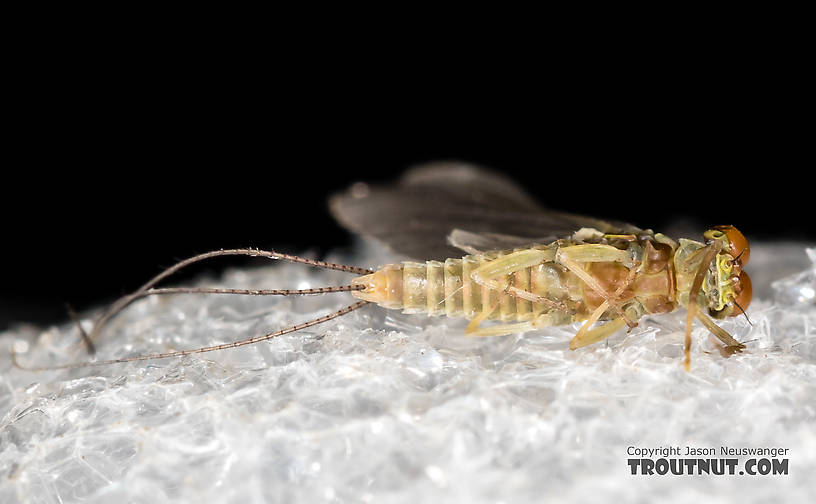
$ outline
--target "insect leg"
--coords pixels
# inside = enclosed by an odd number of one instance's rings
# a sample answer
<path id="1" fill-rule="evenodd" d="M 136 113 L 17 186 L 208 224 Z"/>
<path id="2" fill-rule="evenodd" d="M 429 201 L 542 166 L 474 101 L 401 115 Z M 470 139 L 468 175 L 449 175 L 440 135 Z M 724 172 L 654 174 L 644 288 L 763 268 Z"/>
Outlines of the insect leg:
<path id="1" fill-rule="evenodd" d="M 532 322 L 520 322 L 522 323 L 502 324 L 485 327 L 479 327 L 475 328 L 469 332 L 465 331 L 468 337 L 483 337 L 502 336 L 535 330 L 536 328 Z"/>
<path id="2" fill-rule="evenodd" d="M 552 250 L 525 249 L 525 250 L 517 251 L 482 264 L 471 273 L 471 278 L 480 285 L 485 286 L 497 290 L 502 290 L 506 288 L 505 277 L 522 269 L 537 265 L 552 257 Z"/>
<path id="3" fill-rule="evenodd" d="M 626 264 L 631 262 L 629 253 L 625 250 L 621 250 L 609 245 L 599 244 L 583 244 L 579 245 L 573 245 L 559 248 L 555 259 L 560 262 L 562 258 L 567 258 L 579 263 L 602 262 L 617 262 Z"/>
<path id="4" fill-rule="evenodd" d="M 477 316 L 472 319 L 465 329 L 465 334 L 470 337 L 483 337 L 502 336 L 534 330 L 540 327 L 551 325 L 551 319 L 549 314 L 542 314 L 536 320 L 525 322 L 493 325 L 488 327 L 481 327 L 481 325 L 499 306 L 501 302 L 501 298 L 497 298 L 491 305 L 488 310 L 484 310 Z M 543 302 L 550 303 L 559 309 L 560 305 L 546 298 L 542 298 L 530 292 L 535 298 L 541 298 Z"/>
<path id="5" fill-rule="evenodd" d="M 622 286 L 614 293 L 607 292 L 597 279 L 590 274 L 583 268 L 581 263 L 590 262 L 624 262 L 628 260 L 628 254 L 611 246 L 603 245 L 579 245 L 559 249 L 557 256 L 557 261 L 566 267 L 577 276 L 588 286 L 609 303 L 609 307 L 615 310 L 630 328 L 637 327 L 637 322 L 632 320 L 626 315 L 618 302 L 618 298 L 634 280 L 638 270 L 634 267 L 630 268 L 630 273 Z"/>
<path id="6" fill-rule="evenodd" d="M 468 337 L 480 337 L 503 336 L 518 333 L 522 333 L 553 325 L 553 316 L 549 313 L 545 313 L 538 316 L 535 320 L 526 322 L 493 325 L 489 327 L 481 327 L 481 323 L 497 308 L 499 303 L 497 302 L 491 306 L 490 312 L 484 312 L 470 322 L 466 328 L 465 332 Z"/>
<path id="7" fill-rule="evenodd" d="M 480 329 L 479 328 L 482 322 L 488 318 L 498 307 L 501 301 L 497 299 L 489 308 L 488 310 L 483 310 L 469 322 L 465 329 L 465 335 L 470 336 L 485 335 L 483 334 L 479 334 Z"/>
<path id="8" fill-rule="evenodd" d="M 472 320 L 465 329 L 465 334 L 470 337 L 482 337 L 501 336 L 529 331 L 534 329 L 532 322 L 526 322 L 510 324 L 501 324 L 488 327 L 480 327 L 481 323 L 489 317 L 491 313 L 498 308 L 500 301 L 496 300 L 489 310 L 484 311 Z"/>
<path id="9" fill-rule="evenodd" d="M 607 338 L 626 325 L 624 318 L 618 318 L 591 329 L 589 329 L 590 324 L 584 324 L 574 338 L 570 341 L 569 348 L 573 350 L 595 343 Z"/>
<path id="10" fill-rule="evenodd" d="M 517 251 L 487 262 L 480 266 L 471 273 L 471 278 L 478 284 L 496 290 L 502 291 L 528 301 L 546 304 L 555 309 L 566 311 L 566 306 L 534 293 L 509 285 L 505 277 L 516 272 L 554 259 L 553 250 L 526 249 L 526 250 Z"/>
<path id="11" fill-rule="evenodd" d="M 711 262 L 722 247 L 722 242 L 715 241 L 703 249 L 707 251 L 703 254 L 703 259 L 694 278 L 689 294 L 689 300 L 687 305 L 686 326 L 684 348 L 684 366 L 687 373 L 690 369 L 691 332 L 695 316 L 698 312 L 699 308 L 697 304 L 697 296 L 702 286 L 706 271 Z"/>
<path id="12" fill-rule="evenodd" d="M 695 314 L 696 318 L 702 322 L 710 332 L 716 336 L 721 342 L 725 344 L 727 348 L 741 350 L 746 346 L 739 342 L 730 335 L 727 331 L 716 325 L 713 320 L 703 313 L 698 310 Z"/>

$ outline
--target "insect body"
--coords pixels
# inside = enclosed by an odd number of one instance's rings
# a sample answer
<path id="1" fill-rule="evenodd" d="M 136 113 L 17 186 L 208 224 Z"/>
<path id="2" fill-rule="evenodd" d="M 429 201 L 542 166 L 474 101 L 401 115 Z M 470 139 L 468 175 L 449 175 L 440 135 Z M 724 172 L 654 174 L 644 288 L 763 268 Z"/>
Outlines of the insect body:
<path id="1" fill-rule="evenodd" d="M 331 209 L 340 222 L 353 231 L 385 243 L 397 253 L 420 259 L 387 265 L 375 270 L 327 263 L 269 251 L 241 249 L 210 252 L 185 260 L 161 273 L 137 291 L 119 300 L 99 317 L 90 334 L 83 334 L 88 342 L 96 338 L 105 322 L 132 302 L 149 295 L 191 293 L 206 294 L 275 295 L 323 294 L 349 291 L 361 301 L 311 321 L 236 342 L 188 350 L 61 366 L 70 367 L 171 357 L 236 347 L 266 340 L 338 317 L 370 303 L 411 313 L 465 317 L 470 320 L 465 332 L 471 336 L 498 336 L 535 330 L 543 327 L 584 322 L 569 346 L 573 350 L 602 340 L 624 327 L 634 328 L 643 316 L 670 312 L 682 307 L 687 308 L 685 364 L 689 370 L 692 322 L 697 318 L 728 347 L 739 351 L 743 346 L 712 320 L 744 313 L 752 295 L 749 276 L 742 270 L 751 255 L 746 238 L 733 226 L 717 226 L 704 233 L 702 242 L 685 239 L 676 240 L 630 225 L 542 209 L 514 184 L 502 176 L 467 165 L 446 163 L 425 166 L 409 171 L 398 185 L 372 188 L 361 184 L 331 200 Z M 202 288 L 155 288 L 157 283 L 188 264 L 223 255 L 249 255 L 296 262 L 359 274 L 349 285 L 299 290 L 249 290 Z"/>
<path id="2" fill-rule="evenodd" d="M 388 265 L 370 274 L 355 279 L 351 285 L 363 285 L 365 289 L 352 291 L 355 297 L 409 313 L 426 313 L 432 315 L 462 316 L 472 320 L 465 332 L 472 336 L 495 336 L 529 331 L 544 327 L 587 321 L 569 345 L 572 350 L 599 341 L 625 326 L 634 327 L 643 315 L 670 312 L 687 305 L 695 274 L 700 269 L 705 245 L 685 239 L 679 244 L 662 235 L 645 232 L 638 235 L 606 235 L 595 229 L 581 229 L 573 239 L 509 251 L 469 255 L 444 261 L 410 262 Z M 747 306 L 751 296 L 750 281 L 735 258 L 729 238 L 745 241 L 737 229 L 729 226 L 717 231 L 722 242 L 716 261 L 705 267 L 703 285 L 708 287 L 697 296 L 696 304 L 718 317 L 734 314 L 734 306 Z M 715 333 L 727 346 L 742 347 L 737 341 L 721 330 Z M 484 327 L 481 322 L 499 319 L 501 324 Z M 708 325 L 715 325 L 700 311 L 696 315 Z M 594 329 L 589 327 L 598 320 L 612 320 Z"/>

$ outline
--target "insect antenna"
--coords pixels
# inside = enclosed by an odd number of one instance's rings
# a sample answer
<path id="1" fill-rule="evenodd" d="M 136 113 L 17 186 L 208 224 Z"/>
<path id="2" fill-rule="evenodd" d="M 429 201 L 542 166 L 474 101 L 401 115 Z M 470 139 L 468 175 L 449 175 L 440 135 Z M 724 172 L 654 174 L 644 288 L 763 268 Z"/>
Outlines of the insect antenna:
<path id="1" fill-rule="evenodd" d="M 739 309 L 745 317 L 750 326 L 754 327 L 752 322 L 745 311 L 741 306 L 741 305 L 734 300 L 734 303 Z"/>
<path id="2" fill-rule="evenodd" d="M 86 332 L 81 325 L 77 316 L 69 306 L 69 315 L 79 329 L 82 339 L 85 343 L 90 355 L 95 355 L 94 341 L 108 321 L 138 299 L 153 295 L 186 294 L 218 294 L 262 296 L 269 295 L 315 295 L 366 289 L 363 285 L 349 285 L 300 289 L 241 289 L 198 287 L 178 287 L 154 288 L 156 284 L 185 267 L 214 257 L 235 256 L 266 257 L 266 258 L 304 264 L 315 267 L 364 275 L 374 272 L 369 269 L 305 258 L 298 256 L 271 251 L 247 248 L 219 250 L 203 253 L 181 261 L 161 272 L 134 292 L 123 296 L 114 302 L 96 319 L 90 333 Z M 26 368 L 17 363 L 16 355 L 12 349 L 14 365 L 23 369 L 34 370 L 49 370 L 93 366 L 133 361 L 173 357 L 237 347 L 269 339 L 328 321 L 362 307 L 368 301 L 361 301 L 328 315 L 262 336 L 230 343 L 196 349 L 153 354 L 105 361 L 68 364 L 59 366 L 36 368 Z"/>
<path id="3" fill-rule="evenodd" d="M 747 249 L 743 249 L 738 255 L 730 261 L 732 265 L 733 264 L 736 264 Z"/>

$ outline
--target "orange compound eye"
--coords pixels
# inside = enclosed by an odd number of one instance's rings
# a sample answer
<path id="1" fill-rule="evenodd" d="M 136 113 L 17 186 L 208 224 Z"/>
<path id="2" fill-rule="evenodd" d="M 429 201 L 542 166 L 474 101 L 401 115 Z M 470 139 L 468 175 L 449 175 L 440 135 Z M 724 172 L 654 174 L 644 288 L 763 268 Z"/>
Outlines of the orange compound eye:
<path id="1" fill-rule="evenodd" d="M 752 295 L 752 284 L 749 275 L 744 271 L 740 272 L 736 286 L 736 290 L 738 293 L 735 302 L 739 308 L 735 310 L 731 313 L 731 316 L 738 316 L 742 314 L 742 311 L 747 309 L 751 301 Z"/>
<path id="2" fill-rule="evenodd" d="M 750 256 L 750 247 L 746 238 L 735 226 L 717 226 L 714 228 L 724 233 L 729 243 L 730 249 L 729 254 L 733 257 L 738 259 L 740 266 L 744 266 L 748 263 Z"/>

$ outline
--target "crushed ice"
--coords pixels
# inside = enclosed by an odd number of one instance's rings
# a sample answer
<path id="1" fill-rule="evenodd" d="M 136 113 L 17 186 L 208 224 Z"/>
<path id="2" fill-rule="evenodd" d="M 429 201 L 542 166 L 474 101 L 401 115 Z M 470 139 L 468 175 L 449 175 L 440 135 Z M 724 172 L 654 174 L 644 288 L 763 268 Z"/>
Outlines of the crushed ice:
<path id="1" fill-rule="evenodd" d="M 743 354 L 723 355 L 720 347 L 702 328 L 696 327 L 691 374 L 681 370 L 683 312 L 648 319 L 629 334 L 619 334 L 596 346 L 573 352 L 566 348 L 575 326 L 501 338 L 469 339 L 463 336 L 464 321 L 405 315 L 371 306 L 321 326 L 248 347 L 190 357 L 77 370 L 34 373 L 13 368 L 7 355 L 0 362 L 0 502 L 441 502 L 540 502 L 548 497 L 564 501 L 631 500 L 666 502 L 805 499 L 816 471 L 816 249 L 810 249 L 808 265 L 801 245 L 755 245 L 749 270 L 755 280 L 755 299 L 749 310 L 751 324 L 739 317 L 723 322 L 723 327 L 748 345 Z M 174 296 L 142 300 L 114 320 L 98 343 L 101 359 L 232 341 L 303 321 L 349 303 L 348 293 L 321 297 L 285 298 Z M 626 450 L 630 446 L 758 446 L 790 448 L 790 474 L 784 477 L 630 476 Z M 48 328 L 22 327 L 0 334 L 0 349 L 15 346 L 25 364 L 46 365 L 84 358 L 72 326 Z M 249 288 L 279 288 L 341 284 L 348 276 L 288 264 L 229 272 L 219 279 L 202 279 L 199 284 Z M 369 265 L 384 261 L 377 251 L 359 260 L 336 256 L 333 260 Z"/>

